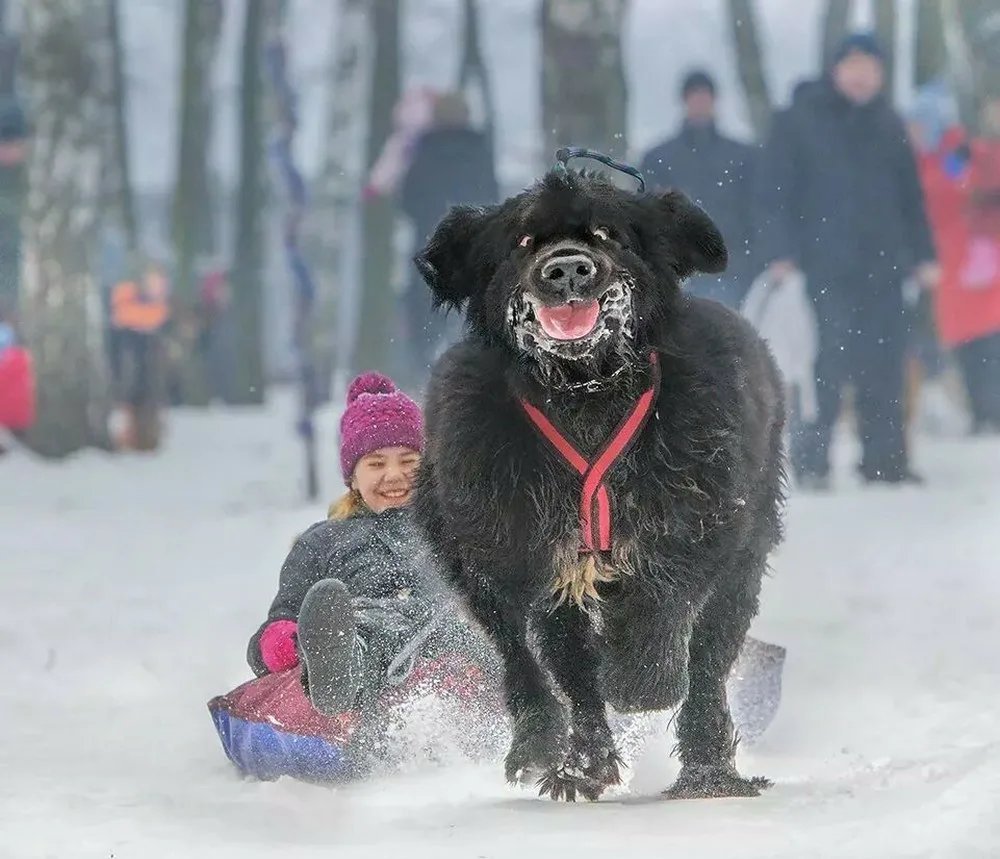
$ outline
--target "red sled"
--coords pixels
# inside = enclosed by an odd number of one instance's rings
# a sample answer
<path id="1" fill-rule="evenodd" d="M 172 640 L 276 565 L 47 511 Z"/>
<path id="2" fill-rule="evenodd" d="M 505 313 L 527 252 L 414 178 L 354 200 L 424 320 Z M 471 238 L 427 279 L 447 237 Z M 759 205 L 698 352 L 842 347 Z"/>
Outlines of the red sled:
<path id="1" fill-rule="evenodd" d="M 11 346 L 0 351 L 0 426 L 15 432 L 26 430 L 32 426 L 36 417 L 36 398 L 33 365 L 30 353 L 22 346 Z"/>

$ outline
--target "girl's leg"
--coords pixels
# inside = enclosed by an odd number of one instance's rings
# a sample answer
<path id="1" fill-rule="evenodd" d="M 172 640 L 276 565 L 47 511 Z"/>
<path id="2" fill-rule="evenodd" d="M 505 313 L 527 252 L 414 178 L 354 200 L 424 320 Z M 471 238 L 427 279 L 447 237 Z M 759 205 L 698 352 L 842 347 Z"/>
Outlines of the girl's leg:
<path id="1" fill-rule="evenodd" d="M 313 586 L 304 598 L 298 621 L 298 644 L 302 655 L 303 681 L 315 710 L 328 715 L 335 715 L 354 708 L 357 702 L 363 674 L 363 655 L 350 595 L 344 583 L 337 579 L 326 579 Z"/>

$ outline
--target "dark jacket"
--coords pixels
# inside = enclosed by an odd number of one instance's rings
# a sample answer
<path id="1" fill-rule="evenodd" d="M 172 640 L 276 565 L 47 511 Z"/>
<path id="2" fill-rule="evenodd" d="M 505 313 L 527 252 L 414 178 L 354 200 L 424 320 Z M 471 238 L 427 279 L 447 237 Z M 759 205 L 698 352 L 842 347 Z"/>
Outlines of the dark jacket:
<path id="1" fill-rule="evenodd" d="M 344 582 L 353 598 L 356 621 L 372 652 L 383 662 L 393 659 L 400 648 L 434 624 L 435 629 L 445 629 L 455 622 L 456 611 L 428 548 L 413 524 L 409 510 L 396 508 L 377 515 L 366 511 L 345 520 L 327 520 L 314 524 L 296 540 L 281 569 L 278 590 L 265 621 L 250 640 L 247 653 L 248 663 L 258 677 L 268 672 L 260 653 L 259 639 L 264 629 L 275 620 L 296 620 L 309 588 L 325 578 L 336 578 Z"/>
<path id="2" fill-rule="evenodd" d="M 753 191 L 754 151 L 751 147 L 724 136 L 713 126 L 702 128 L 685 125 L 679 135 L 651 149 L 642 159 L 641 168 L 649 186 L 654 189 L 674 188 L 683 191 L 705 209 L 722 232 L 729 252 L 729 265 L 725 277 L 740 281 L 747 287 L 756 274 L 752 244 L 753 228 Z"/>
<path id="3" fill-rule="evenodd" d="M 855 105 L 839 94 L 829 80 L 799 84 L 791 107 L 775 116 L 770 139 L 758 164 L 755 192 L 758 228 L 757 247 L 764 266 L 777 259 L 791 259 L 805 271 L 809 291 L 820 304 L 834 302 L 859 308 L 862 297 L 869 308 L 875 295 L 886 309 L 895 312 L 901 305 L 900 281 L 917 265 L 935 257 L 915 161 L 903 122 L 889 103 L 881 97 L 864 106 Z"/>
<path id="4" fill-rule="evenodd" d="M 413 157 L 402 184 L 400 201 L 402 210 L 414 223 L 418 247 L 422 245 L 452 205 L 489 205 L 497 202 L 499 195 L 492 156 L 486 135 L 469 128 L 442 128 L 429 130 L 418 141 Z"/>

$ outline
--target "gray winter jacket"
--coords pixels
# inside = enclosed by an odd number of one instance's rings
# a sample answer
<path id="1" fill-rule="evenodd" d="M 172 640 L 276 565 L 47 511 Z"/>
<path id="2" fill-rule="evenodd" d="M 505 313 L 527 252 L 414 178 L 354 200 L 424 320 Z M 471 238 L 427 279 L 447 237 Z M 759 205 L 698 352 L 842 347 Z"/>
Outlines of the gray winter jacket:
<path id="1" fill-rule="evenodd" d="M 457 607 L 446 587 L 437 564 L 406 509 L 394 509 L 378 515 L 365 511 L 345 520 L 327 520 L 315 524 L 297 539 L 282 567 L 277 592 L 264 623 L 250 639 L 247 655 L 248 663 L 258 677 L 268 672 L 261 656 L 259 639 L 269 624 L 278 620 L 297 620 L 303 600 L 311 587 L 323 579 L 336 578 L 345 583 L 354 600 L 355 618 L 367 655 L 366 675 L 405 675 L 413 656 L 463 647 L 474 634 L 458 616 Z"/>

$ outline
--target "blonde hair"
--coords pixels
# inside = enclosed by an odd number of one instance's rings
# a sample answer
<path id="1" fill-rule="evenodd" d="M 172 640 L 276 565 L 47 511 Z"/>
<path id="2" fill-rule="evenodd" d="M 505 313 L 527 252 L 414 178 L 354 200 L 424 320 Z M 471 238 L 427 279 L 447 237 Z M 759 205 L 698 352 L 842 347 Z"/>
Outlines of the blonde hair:
<path id="1" fill-rule="evenodd" d="M 351 489 L 330 505 L 328 509 L 328 519 L 333 520 L 343 520 L 351 518 L 364 509 L 364 503 L 360 492 L 355 489 Z"/>

